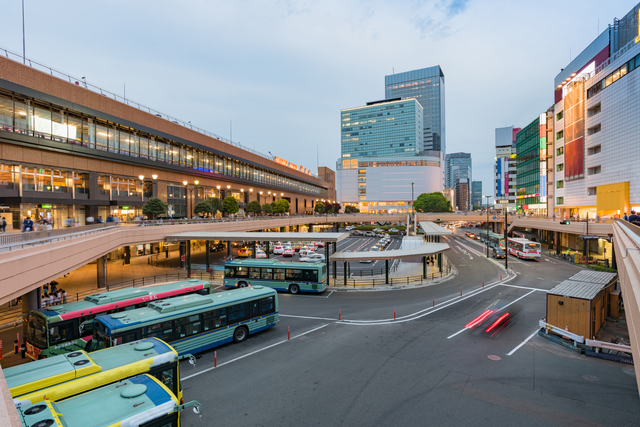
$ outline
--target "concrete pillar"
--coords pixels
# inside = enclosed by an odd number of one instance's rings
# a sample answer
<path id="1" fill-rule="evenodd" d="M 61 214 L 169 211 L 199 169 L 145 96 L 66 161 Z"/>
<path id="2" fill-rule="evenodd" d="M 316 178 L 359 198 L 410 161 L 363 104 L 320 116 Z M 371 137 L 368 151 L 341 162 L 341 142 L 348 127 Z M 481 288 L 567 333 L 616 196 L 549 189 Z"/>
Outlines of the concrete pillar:
<path id="1" fill-rule="evenodd" d="M 210 241 L 208 240 L 204 243 L 206 243 L 206 266 L 207 272 L 210 268 Z"/>
<path id="2" fill-rule="evenodd" d="M 191 276 L 191 248 L 192 242 L 187 240 L 186 245 L 186 251 L 187 249 L 186 255 L 186 259 L 187 277 L 190 278 Z"/>
<path id="3" fill-rule="evenodd" d="M 617 263 L 615 249 L 613 243 L 613 238 L 611 239 L 612 247 L 611 252 L 613 253 L 611 254 L 612 260 L 612 264 L 611 266 L 612 268 L 617 270 Z"/>
<path id="4" fill-rule="evenodd" d="M 561 251 L 561 247 L 560 232 L 557 232 L 556 230 L 555 235 L 555 240 L 554 242 L 557 256 L 558 255 L 560 255 Z"/>
<path id="5" fill-rule="evenodd" d="M 32 310 L 36 309 L 41 308 L 42 289 L 43 288 L 39 287 L 23 295 L 22 296 L 22 313 L 24 314 L 28 313 Z M 25 342 L 27 333 L 27 329 L 28 323 L 26 317 L 22 324 L 22 328 L 21 341 Z M 10 343 L 7 343 L 6 348 L 10 348 Z"/>
<path id="6" fill-rule="evenodd" d="M 423 265 L 423 279 L 426 279 L 427 272 L 427 267 L 426 256 L 424 256 L 422 257 Z"/>
<path id="7" fill-rule="evenodd" d="M 106 288 L 107 284 L 107 256 L 105 255 L 97 259 L 97 284 L 98 288 Z"/>
<path id="8" fill-rule="evenodd" d="M 186 268 L 186 262 L 187 246 L 187 242 L 181 241 L 179 244 L 180 265 L 181 270 Z"/>
<path id="9" fill-rule="evenodd" d="M 256 241 L 253 241 L 252 246 L 252 258 L 255 259 L 256 257 Z"/>
<path id="10" fill-rule="evenodd" d="M 308 226 L 308 231 L 309 233 L 313 232 L 313 226 L 314 225 L 310 224 Z"/>
<path id="11" fill-rule="evenodd" d="M 337 281 L 337 263 L 335 260 L 333 263 L 333 267 L 334 281 Z M 335 253 L 336 251 L 336 247 L 337 243 L 334 242 L 333 245 L 333 252 L 331 253 Z"/>
<path id="12" fill-rule="evenodd" d="M 131 253 L 130 246 L 125 246 L 124 249 L 124 264 L 130 264 L 131 262 Z"/>
<path id="13" fill-rule="evenodd" d="M 438 253 L 440 254 L 437 254 L 438 262 L 438 267 L 440 272 L 442 272 L 443 261 L 442 260 L 442 253 Z"/>
<path id="14" fill-rule="evenodd" d="M 346 287 L 347 281 L 347 268 L 348 262 L 344 262 L 343 268 L 344 278 L 344 284 Z"/>
<path id="15" fill-rule="evenodd" d="M 227 241 L 227 255 L 228 257 L 232 256 L 232 243 L 231 241 Z"/>
<path id="16" fill-rule="evenodd" d="M 296 225 L 296 232 L 300 232 L 300 225 Z"/>
<path id="17" fill-rule="evenodd" d="M 385 260 L 385 284 L 388 284 L 389 282 L 389 261 L 387 260 Z"/>
<path id="18" fill-rule="evenodd" d="M 266 243 L 266 253 L 267 259 L 270 259 L 270 243 L 268 240 Z"/>

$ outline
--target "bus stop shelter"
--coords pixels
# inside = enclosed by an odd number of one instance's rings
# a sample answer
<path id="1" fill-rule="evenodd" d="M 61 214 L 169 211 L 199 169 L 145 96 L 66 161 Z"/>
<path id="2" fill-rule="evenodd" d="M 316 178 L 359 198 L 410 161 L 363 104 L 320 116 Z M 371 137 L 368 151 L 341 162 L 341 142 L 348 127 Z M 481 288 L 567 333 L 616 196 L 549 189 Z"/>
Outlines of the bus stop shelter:
<path id="1" fill-rule="evenodd" d="M 334 262 L 334 266 L 333 271 L 335 280 L 337 271 L 335 263 L 339 261 L 345 262 L 344 275 L 345 284 L 347 280 L 348 263 L 352 261 L 371 260 L 376 261 L 385 260 L 385 283 L 389 284 L 389 260 L 422 257 L 423 269 L 423 278 L 426 278 L 426 256 L 436 256 L 439 269 L 442 270 L 442 253 L 449 250 L 450 246 L 444 243 L 428 243 L 421 246 L 408 249 L 389 250 L 373 252 L 336 252 L 331 255 L 330 260 Z"/>
<path id="2" fill-rule="evenodd" d="M 424 233 L 425 239 L 428 242 L 440 242 L 440 236 L 449 236 L 453 235 L 453 232 L 444 227 L 440 226 L 433 222 L 429 221 L 422 221 L 418 223 L 422 229 Z"/>
<path id="3" fill-rule="evenodd" d="M 166 236 L 166 242 L 179 242 L 181 259 L 184 259 L 187 271 L 187 275 L 191 276 L 191 246 L 190 242 L 194 240 L 206 241 L 206 269 L 210 270 L 210 264 L 209 241 L 227 241 L 227 254 L 231 256 L 231 242 L 252 242 L 253 247 L 252 256 L 254 259 L 256 255 L 256 242 L 261 241 L 266 242 L 266 254 L 269 259 L 269 243 L 281 241 L 304 242 L 325 242 L 325 258 L 328 262 L 330 251 L 330 244 L 333 244 L 333 252 L 336 252 L 336 243 L 349 237 L 349 232 L 335 233 L 310 233 L 288 232 L 214 232 L 205 231 L 201 232 L 187 232 Z"/>

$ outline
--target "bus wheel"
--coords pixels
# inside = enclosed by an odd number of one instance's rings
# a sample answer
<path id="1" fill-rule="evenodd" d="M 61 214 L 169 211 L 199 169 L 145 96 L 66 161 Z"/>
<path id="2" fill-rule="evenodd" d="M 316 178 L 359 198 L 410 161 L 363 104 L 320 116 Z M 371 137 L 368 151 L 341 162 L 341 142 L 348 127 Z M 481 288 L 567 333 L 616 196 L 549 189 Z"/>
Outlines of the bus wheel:
<path id="1" fill-rule="evenodd" d="M 289 288 L 289 292 L 292 294 L 298 294 L 300 291 L 299 285 L 295 284 L 291 284 Z"/>
<path id="2" fill-rule="evenodd" d="M 248 336 L 248 331 L 246 327 L 245 326 L 241 326 L 241 327 L 236 328 L 234 332 L 233 337 L 234 342 L 238 343 L 244 341 Z"/>
<path id="3" fill-rule="evenodd" d="M 247 283 L 245 282 L 239 282 L 238 285 L 238 287 L 242 288 L 247 287 Z"/>

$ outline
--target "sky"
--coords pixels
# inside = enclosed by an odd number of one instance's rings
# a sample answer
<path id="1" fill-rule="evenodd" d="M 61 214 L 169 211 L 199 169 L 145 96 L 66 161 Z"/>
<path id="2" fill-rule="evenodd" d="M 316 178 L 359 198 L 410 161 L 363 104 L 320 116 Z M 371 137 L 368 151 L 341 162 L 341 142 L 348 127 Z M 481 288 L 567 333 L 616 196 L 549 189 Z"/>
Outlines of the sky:
<path id="1" fill-rule="evenodd" d="M 396 1 L 370 0 L 280 1 L 112 0 L 75 1 L 25 0 L 26 57 L 118 94 L 126 93 L 127 98 L 197 126 L 261 152 L 270 153 L 316 171 L 316 165 L 334 167 L 340 155 L 340 110 L 384 98 L 384 75 L 440 65 L 445 75 L 446 135 L 447 152 L 471 152 L 474 179 L 483 181 L 483 194 L 493 196 L 494 128 L 508 126 L 525 127 L 553 104 L 554 77 L 617 17 L 622 18 L 638 1 L 541 1 L 531 2 L 480 0 Z M 22 53 L 22 16 L 20 0 L 3 1 L 3 31 L 0 47 Z"/>

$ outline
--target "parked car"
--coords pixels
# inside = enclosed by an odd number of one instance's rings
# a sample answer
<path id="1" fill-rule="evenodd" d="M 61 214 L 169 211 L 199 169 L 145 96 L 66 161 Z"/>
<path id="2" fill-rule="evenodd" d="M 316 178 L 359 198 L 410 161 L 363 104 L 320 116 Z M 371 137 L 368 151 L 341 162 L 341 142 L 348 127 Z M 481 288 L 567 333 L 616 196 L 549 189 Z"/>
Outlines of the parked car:
<path id="1" fill-rule="evenodd" d="M 324 255 L 323 255 L 315 253 L 314 254 L 310 254 L 305 257 L 300 258 L 299 262 L 308 262 L 310 263 L 325 262 L 325 258 Z"/>
<path id="2" fill-rule="evenodd" d="M 282 255 L 284 257 L 294 257 L 292 256 L 296 253 L 295 252 L 292 248 L 287 248 L 289 249 L 285 249 Z"/>
<path id="3" fill-rule="evenodd" d="M 372 231 L 366 231 L 364 234 L 365 236 L 370 237 L 375 237 L 375 233 Z"/>
<path id="4" fill-rule="evenodd" d="M 238 250 L 237 255 L 239 257 L 245 257 L 243 258 L 251 257 L 252 253 L 252 252 L 250 249 L 246 248 L 242 248 Z"/>
<path id="5" fill-rule="evenodd" d="M 262 250 L 256 250 L 256 258 L 259 259 L 263 258 L 266 259 L 267 257 L 266 252 Z"/>
<path id="6" fill-rule="evenodd" d="M 392 228 L 387 231 L 395 233 L 399 232 L 399 230 L 395 228 Z"/>
<path id="7" fill-rule="evenodd" d="M 215 252 L 222 251 L 226 249 L 226 245 L 222 243 L 214 244 L 210 244 L 209 249 L 210 252 Z"/>
<path id="8" fill-rule="evenodd" d="M 492 248 L 492 257 L 498 259 L 504 259 L 506 255 L 504 250 L 500 248 Z"/>
<path id="9" fill-rule="evenodd" d="M 362 232 L 358 230 L 354 230 L 351 234 L 354 236 L 360 236 L 364 234 Z"/>
<path id="10" fill-rule="evenodd" d="M 282 255 L 284 251 L 284 247 L 279 245 L 275 246 L 274 245 L 273 252 L 276 255 Z"/>

